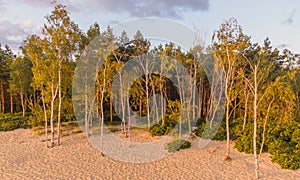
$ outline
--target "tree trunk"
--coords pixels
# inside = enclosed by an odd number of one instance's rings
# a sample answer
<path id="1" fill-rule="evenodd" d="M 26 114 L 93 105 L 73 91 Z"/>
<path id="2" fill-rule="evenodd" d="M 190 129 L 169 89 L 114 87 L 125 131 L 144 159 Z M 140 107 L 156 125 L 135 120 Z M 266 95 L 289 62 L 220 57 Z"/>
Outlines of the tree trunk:
<path id="1" fill-rule="evenodd" d="M 87 75 L 85 75 L 85 81 L 86 79 L 85 86 L 85 117 L 84 115 L 85 123 L 85 132 L 87 138 L 88 136 L 89 129 L 88 114 L 88 93 L 87 80 L 88 82 L 87 77 Z M 97 97 L 97 94 L 96 95 Z"/>
<path id="2" fill-rule="evenodd" d="M 129 97 L 129 91 L 127 91 L 127 104 L 128 118 L 128 124 L 127 128 L 129 141 L 131 141 L 131 131 L 130 133 L 131 129 L 131 115 L 130 110 L 131 110 L 130 106 Z"/>
<path id="3" fill-rule="evenodd" d="M 142 96 L 140 94 L 139 104 L 139 108 L 140 116 L 142 116 Z"/>
<path id="4" fill-rule="evenodd" d="M 4 86 L 2 82 L 1 82 L 0 86 L 1 84 L 1 112 L 4 113 L 5 111 L 5 99 L 4 90 Z"/>
<path id="5" fill-rule="evenodd" d="M 145 79 L 146 83 L 145 81 L 146 87 L 146 100 L 147 104 L 146 106 L 147 110 L 146 108 L 147 112 L 147 119 L 148 125 L 148 129 L 149 131 L 151 126 L 150 121 L 150 111 L 149 96 L 149 91 L 148 87 L 149 89 L 148 85 L 149 81 L 149 77 L 147 76 L 149 76 L 147 67 L 146 68 L 146 74 L 145 72 L 146 81 Z M 145 65 L 147 66 L 147 64 Z"/>
<path id="6" fill-rule="evenodd" d="M 237 103 L 237 98 L 234 99 L 234 103 L 233 116 L 233 121 L 236 117 Z"/>
<path id="7" fill-rule="evenodd" d="M 10 94 L 10 113 L 13 114 L 14 113 L 13 110 L 13 97 L 11 93 Z"/>
<path id="8" fill-rule="evenodd" d="M 254 105 L 254 120 L 253 143 L 254 156 L 255 162 L 255 175 L 258 180 L 259 178 L 259 167 L 257 153 L 257 146 L 256 148 L 257 142 L 256 143 L 257 137 L 257 106 L 258 90 L 257 74 L 257 70 L 258 68 L 259 67 L 255 66 L 254 73 Z"/>
<path id="9" fill-rule="evenodd" d="M 57 130 L 58 128 L 57 133 L 57 140 L 59 146 L 60 144 L 60 134 L 61 118 L 61 112 L 62 98 L 61 83 L 61 62 L 62 64 L 61 60 L 59 60 L 58 67 L 58 98 L 59 102 L 58 107 L 58 115 L 57 117 L 58 121 Z M 60 56 L 60 49 L 59 51 L 59 58 Z"/>
<path id="10" fill-rule="evenodd" d="M 229 121 L 229 115 L 230 107 L 230 103 L 231 102 L 227 101 L 226 106 L 226 154 L 225 159 L 228 159 L 226 160 L 230 159 L 230 136 Z"/>
<path id="11" fill-rule="evenodd" d="M 112 124 L 113 120 L 113 107 L 112 94 L 110 96 L 109 108 L 110 106 L 110 121 Z"/>
<path id="12" fill-rule="evenodd" d="M 20 91 L 20 98 L 22 109 L 22 116 L 25 117 L 25 110 L 24 99 L 22 89 Z"/>
<path id="13" fill-rule="evenodd" d="M 246 88 L 248 87 L 245 87 L 245 104 L 244 119 L 243 126 L 243 130 L 245 130 L 246 123 L 247 119 L 248 103 L 249 97 L 249 93 L 248 93 Z"/>
<path id="14" fill-rule="evenodd" d="M 47 116 L 46 107 L 44 97 L 44 92 L 43 89 L 41 93 L 42 97 L 42 101 L 44 114 L 45 122 L 45 131 L 46 145 L 48 149 L 48 126 L 47 119 L 48 121 Z"/>
<path id="15" fill-rule="evenodd" d="M 54 84 L 52 83 L 51 87 L 51 91 L 52 97 L 51 95 L 50 111 L 50 118 L 51 134 L 52 135 L 51 142 L 51 147 L 54 147 L 54 122 L 53 123 L 54 117 L 54 103 L 57 93 L 57 89 L 58 89 L 57 87 L 54 91 Z"/>
<path id="16" fill-rule="evenodd" d="M 260 151 L 260 157 L 262 153 L 265 140 L 265 135 L 267 122 L 269 117 L 269 114 L 271 107 L 272 104 L 275 99 L 273 95 L 273 98 L 269 104 L 267 111 L 267 113 L 265 119 L 263 128 L 262 141 Z"/>

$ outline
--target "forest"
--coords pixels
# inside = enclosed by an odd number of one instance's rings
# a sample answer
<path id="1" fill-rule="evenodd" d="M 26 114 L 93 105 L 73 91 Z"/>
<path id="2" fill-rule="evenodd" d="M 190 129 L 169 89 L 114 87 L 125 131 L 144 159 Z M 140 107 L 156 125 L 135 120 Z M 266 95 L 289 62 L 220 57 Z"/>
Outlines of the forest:
<path id="1" fill-rule="evenodd" d="M 205 48 L 200 41 L 191 49 L 187 51 L 171 42 L 155 46 L 151 45 L 150 41 L 143 37 L 143 32 L 137 31 L 131 40 L 124 31 L 120 37 L 115 36 L 111 27 L 101 28 L 98 23 L 91 25 L 87 32 L 82 31 L 76 23 L 70 19 L 69 13 L 64 5 L 56 5 L 54 10 L 47 16 L 41 35 L 30 35 L 23 42 L 20 48 L 21 53 L 16 56 L 7 45 L 0 47 L 0 131 L 7 131 L 19 128 L 44 127 L 46 135 L 49 129 L 50 146 L 46 137 L 47 146 L 52 147 L 60 144 L 61 134 L 60 130 L 62 122 L 71 122 L 76 121 L 78 117 L 74 114 L 74 84 L 80 81 L 74 81 L 77 65 L 91 42 L 98 43 L 100 47 L 95 56 L 104 58 L 104 62 L 98 69 L 96 77 L 84 77 L 94 79 L 94 99 L 80 99 L 84 131 L 88 136 L 93 124 L 120 125 L 125 134 L 130 134 L 131 123 L 130 118 L 132 112 L 143 118 L 142 126 L 150 131 L 153 136 L 174 135 L 180 139 L 184 139 L 184 134 L 201 137 L 206 129 L 208 138 L 227 142 L 225 160 L 231 161 L 229 143 L 234 140 L 235 148 L 240 151 L 254 154 L 257 177 L 259 170 L 259 156 L 265 152 L 271 154 L 272 161 L 287 169 L 300 169 L 300 72 L 299 68 L 300 56 L 286 49 L 282 51 L 272 47 L 271 40 L 267 38 L 262 44 L 251 41 L 251 37 L 245 34 L 242 27 L 234 17 L 220 25 L 219 29 L 215 30 L 209 46 Z M 127 62 L 133 59 L 139 62 L 144 75 L 134 81 L 132 85 L 123 79 L 129 79 L 130 73 L 126 76 L 120 72 Z M 189 77 L 182 77 L 176 65 L 171 66 L 168 59 L 174 59 L 185 68 Z M 212 60 L 206 63 L 213 72 L 208 76 L 199 59 Z M 155 65 L 156 61 L 150 54 L 160 57 L 161 63 Z M 221 116 L 220 127 L 215 123 Z M 117 81 L 119 89 L 112 88 Z M 87 68 L 96 64 L 85 64 Z M 91 110 L 91 103 L 96 106 Z M 116 93 L 121 95 L 118 100 Z M 172 77 L 177 82 L 171 81 Z M 225 91 L 219 92 L 220 88 Z M 171 74 L 175 77 L 167 76 Z"/>

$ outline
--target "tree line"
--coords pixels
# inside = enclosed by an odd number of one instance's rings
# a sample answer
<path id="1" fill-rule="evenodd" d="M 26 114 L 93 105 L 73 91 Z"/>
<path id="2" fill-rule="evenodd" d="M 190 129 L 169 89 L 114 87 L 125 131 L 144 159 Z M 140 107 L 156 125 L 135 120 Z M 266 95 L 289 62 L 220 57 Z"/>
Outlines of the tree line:
<path id="1" fill-rule="evenodd" d="M 55 145 L 55 128 L 57 133 L 57 144 L 60 144 L 60 133 L 61 122 L 75 120 L 72 99 L 72 87 L 76 65 L 91 42 L 96 38 L 100 48 L 96 55 L 103 57 L 104 63 L 98 70 L 96 77 L 89 77 L 95 79 L 95 99 L 82 99 L 82 107 L 84 114 L 85 133 L 89 133 L 94 121 L 91 112 L 91 103 L 95 105 L 95 113 L 100 125 L 104 123 L 120 123 L 124 133 L 130 135 L 131 110 L 145 118 L 145 125 L 154 135 L 162 135 L 167 134 L 174 129 L 175 124 L 179 124 L 176 135 L 181 138 L 183 130 L 188 134 L 202 135 L 203 129 L 203 124 L 210 124 L 212 129 L 217 115 L 215 109 L 223 99 L 225 103 L 222 107 L 224 138 L 227 142 L 225 159 L 230 161 L 230 141 L 237 136 L 238 142 L 245 143 L 242 138 L 246 138 L 250 135 L 243 133 L 251 130 L 250 144 L 256 165 L 256 177 L 259 177 L 259 156 L 272 143 L 269 136 L 273 127 L 285 128 L 294 123 L 298 128 L 300 119 L 299 108 L 300 89 L 299 84 L 300 79 L 299 62 L 300 56 L 288 50 L 280 51 L 272 46 L 270 41 L 267 37 L 262 45 L 252 42 L 250 36 L 246 35 L 236 19 L 232 18 L 222 24 L 213 34 L 212 43 L 209 47 L 203 47 L 200 42 L 188 51 L 184 51 L 172 42 L 152 47 L 150 41 L 144 38 L 139 30 L 131 40 L 124 31 L 120 37 L 115 37 L 112 27 L 108 27 L 101 31 L 98 23 L 92 24 L 87 32 L 82 31 L 75 22 L 70 19 L 68 11 L 63 5 L 56 5 L 55 9 L 47 16 L 41 36 L 31 35 L 25 39 L 21 47 L 22 55 L 15 56 L 8 46 L 0 47 L 0 114 L 19 113 L 30 118 L 30 123 L 35 126 L 40 125 L 45 126 L 46 141 L 48 147 L 48 127 L 51 132 L 50 148 Z M 127 92 L 122 86 L 127 87 L 123 79 L 129 78 L 120 73 L 122 67 L 132 59 L 137 59 L 145 76 L 136 79 Z M 287 136 L 288 140 L 284 140 L 282 147 L 290 147 L 290 151 L 286 153 L 288 157 L 292 156 L 291 152 L 295 153 L 294 162 L 300 160 L 299 153 L 300 142 L 299 137 L 300 131 L 296 129 Z M 189 75 L 188 79 L 184 79 L 178 74 L 174 77 L 179 85 L 177 86 L 161 72 L 179 72 L 177 68 L 168 64 L 168 58 L 175 59 L 185 68 Z M 198 60 L 210 56 L 215 57 L 207 64 L 212 70 L 212 85 L 204 69 Z M 144 54 L 158 54 L 162 61 L 159 68 L 153 73 L 149 73 L 152 69 L 154 60 Z M 119 80 L 119 93 L 128 98 L 120 98 L 113 103 L 115 96 L 112 88 L 114 79 Z M 221 86 L 225 97 L 214 98 Z M 113 49 L 109 54 L 102 49 Z M 184 111 L 188 115 L 184 117 L 179 114 Z M 281 134 L 283 129 L 272 135 Z M 247 151 L 244 146 L 239 148 L 243 151 Z M 193 126 L 198 126 L 198 130 L 194 131 Z M 185 86 L 188 90 L 186 92 L 182 90 Z M 299 168 L 299 163 L 294 168 Z M 184 102 L 184 96 L 188 97 Z"/>

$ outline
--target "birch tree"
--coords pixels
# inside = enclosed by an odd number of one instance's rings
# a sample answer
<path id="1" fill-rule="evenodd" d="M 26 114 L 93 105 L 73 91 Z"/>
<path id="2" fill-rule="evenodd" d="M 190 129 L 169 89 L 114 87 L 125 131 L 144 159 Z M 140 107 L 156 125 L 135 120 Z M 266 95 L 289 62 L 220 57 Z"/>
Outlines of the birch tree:
<path id="1" fill-rule="evenodd" d="M 230 159 L 230 141 L 229 122 L 232 109 L 233 111 L 236 107 L 231 106 L 233 102 L 237 96 L 235 92 L 235 84 L 237 76 L 237 71 L 239 64 L 238 57 L 236 51 L 241 51 L 247 48 L 249 44 L 249 37 L 244 34 L 242 28 L 238 23 L 236 19 L 232 18 L 221 25 L 220 29 L 214 33 L 212 40 L 214 41 L 213 48 L 216 60 L 220 65 L 222 69 L 222 72 L 224 76 L 225 89 L 226 105 L 225 109 L 226 127 L 227 141 L 226 145 L 227 147 L 226 151 L 225 160 Z"/>

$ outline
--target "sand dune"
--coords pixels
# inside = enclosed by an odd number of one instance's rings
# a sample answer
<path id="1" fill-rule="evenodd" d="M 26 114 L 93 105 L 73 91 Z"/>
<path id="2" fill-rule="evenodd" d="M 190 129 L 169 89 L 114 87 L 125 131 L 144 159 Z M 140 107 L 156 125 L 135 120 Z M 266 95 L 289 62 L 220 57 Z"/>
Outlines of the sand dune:
<path id="1" fill-rule="evenodd" d="M 102 157 L 100 152 L 95 149 L 82 134 L 75 134 L 62 138 L 62 146 L 57 146 L 52 149 L 47 148 L 41 137 L 36 136 L 31 130 L 18 129 L 10 132 L 0 132 L 0 179 L 254 179 L 254 169 L 253 156 L 248 154 L 240 153 L 231 148 L 232 161 L 228 162 L 223 161 L 225 150 L 224 152 L 225 142 L 211 142 L 205 149 L 197 149 L 197 139 L 192 142 L 194 146 L 190 149 L 184 150 L 171 154 L 160 160 L 154 162 L 135 164 L 122 162 L 111 159 L 107 157 Z M 261 179 L 300 179 L 300 170 L 296 171 L 280 169 L 278 165 L 272 163 L 267 154 L 264 154 L 260 160 L 261 174 Z"/>

